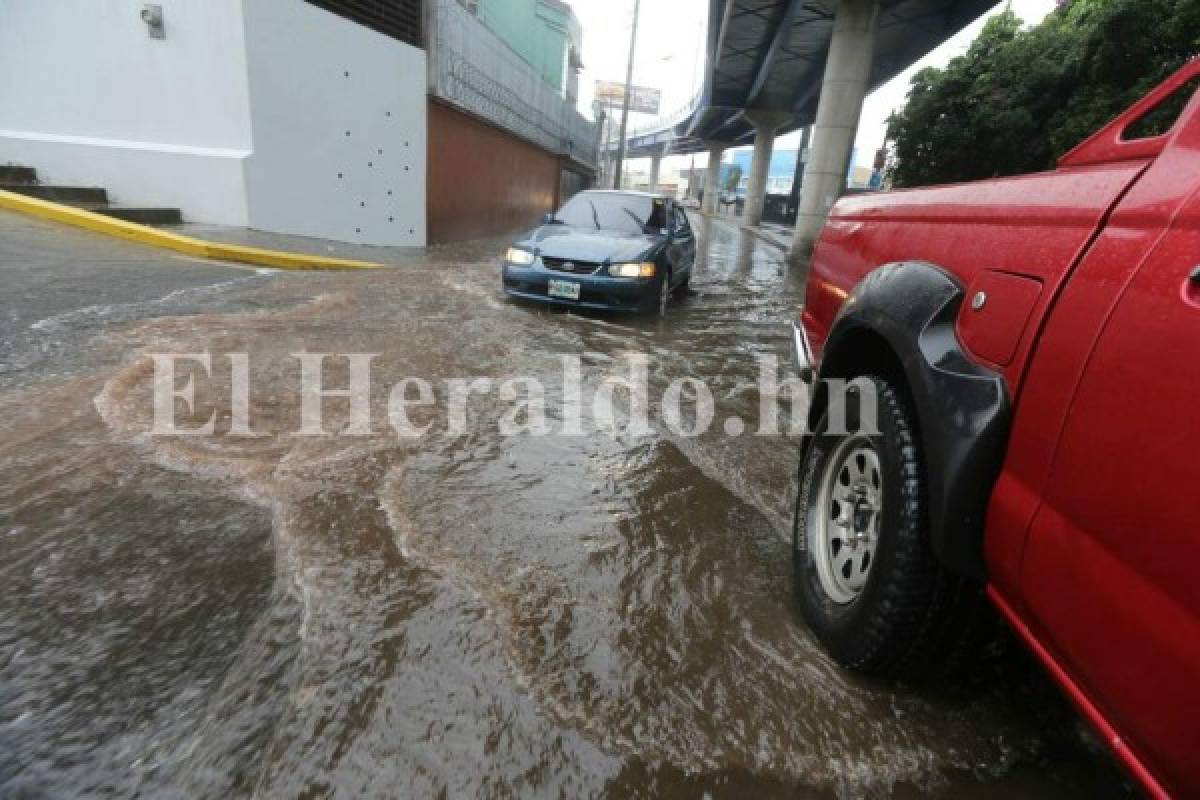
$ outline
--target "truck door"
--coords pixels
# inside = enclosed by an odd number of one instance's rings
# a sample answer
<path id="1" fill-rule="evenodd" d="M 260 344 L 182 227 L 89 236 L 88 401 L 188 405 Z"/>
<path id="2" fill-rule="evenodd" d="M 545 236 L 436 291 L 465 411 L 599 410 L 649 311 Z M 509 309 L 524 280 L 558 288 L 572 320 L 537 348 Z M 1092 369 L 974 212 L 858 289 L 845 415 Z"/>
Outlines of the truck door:
<path id="1" fill-rule="evenodd" d="M 1106 719 L 1130 739 L 1123 744 L 1169 786 L 1200 788 L 1200 627 L 1200 367 L 1200 196 L 1198 192 L 1182 203 L 1166 231 L 1131 276 L 1109 313 L 1085 362 L 1059 440 L 1041 505 L 1031 528 L 1021 569 L 1022 594 L 1040 637 Z"/>

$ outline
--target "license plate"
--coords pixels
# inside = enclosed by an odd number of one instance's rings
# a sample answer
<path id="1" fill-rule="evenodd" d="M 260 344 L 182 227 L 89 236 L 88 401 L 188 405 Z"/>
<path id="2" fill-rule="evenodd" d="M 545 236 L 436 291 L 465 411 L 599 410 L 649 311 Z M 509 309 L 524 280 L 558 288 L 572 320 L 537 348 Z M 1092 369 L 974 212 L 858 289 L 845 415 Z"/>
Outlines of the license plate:
<path id="1" fill-rule="evenodd" d="M 575 300 L 579 300 L 581 287 L 579 283 L 553 279 L 548 280 L 548 296 L 556 298 Z"/>

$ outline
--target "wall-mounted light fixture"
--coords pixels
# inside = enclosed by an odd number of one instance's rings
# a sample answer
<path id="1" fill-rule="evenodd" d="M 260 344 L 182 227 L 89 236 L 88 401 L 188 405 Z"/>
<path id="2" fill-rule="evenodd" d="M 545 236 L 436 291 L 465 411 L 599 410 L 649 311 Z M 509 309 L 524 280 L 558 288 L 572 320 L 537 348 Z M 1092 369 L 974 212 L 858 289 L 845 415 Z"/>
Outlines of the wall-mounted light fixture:
<path id="1" fill-rule="evenodd" d="M 149 37 L 157 39 L 165 39 L 165 29 L 162 6 L 158 4 L 144 4 L 140 16 L 147 26 Z"/>

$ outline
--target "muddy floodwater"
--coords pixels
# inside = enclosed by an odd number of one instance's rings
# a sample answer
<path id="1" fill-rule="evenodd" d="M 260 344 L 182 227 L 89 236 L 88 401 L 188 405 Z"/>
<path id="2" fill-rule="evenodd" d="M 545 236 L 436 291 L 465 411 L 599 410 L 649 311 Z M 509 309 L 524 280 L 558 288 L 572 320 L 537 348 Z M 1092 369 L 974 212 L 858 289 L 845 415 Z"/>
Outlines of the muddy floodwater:
<path id="1" fill-rule="evenodd" d="M 690 295 L 654 319 L 559 313 L 507 302 L 499 291 L 498 242 L 437 249 L 392 270 L 329 274 L 243 271 L 137 303 L 89 306 L 22 322 L 0 401 L 0 797 L 399 797 L 1123 797 L 1123 780 L 1035 667 L 1013 651 L 964 686 L 908 687 L 856 679 L 828 661 L 804 626 L 792 598 L 788 541 L 798 440 L 790 436 L 678 435 L 653 417 L 649 436 L 616 429 L 579 435 L 502 435 L 506 406 L 495 393 L 469 397 L 465 432 L 443 436 L 446 380 L 536 378 L 545 385 L 551 423 L 561 402 L 563 355 L 578 355 L 585 389 L 623 371 L 628 353 L 647 354 L 652 405 L 677 378 L 697 378 L 713 391 L 717 420 L 759 416 L 758 356 L 788 357 L 787 325 L 801 304 L 799 281 L 776 250 L 722 222 L 710 225 Z M 299 353 L 374 353 L 369 435 L 300 436 Z M 193 372 L 197 408 L 180 425 L 216 418 L 213 436 L 153 436 L 153 353 L 212 353 L 212 377 Z M 432 384 L 436 401 L 410 415 L 434 427 L 420 439 L 399 438 L 387 423 L 388 390 L 414 375 Z M 252 436 L 231 436 L 229 353 L 248 355 Z M 337 398 L 326 401 L 325 427 L 344 431 L 350 408 Z M 347 368 L 331 360 L 325 382 L 344 387 Z"/>

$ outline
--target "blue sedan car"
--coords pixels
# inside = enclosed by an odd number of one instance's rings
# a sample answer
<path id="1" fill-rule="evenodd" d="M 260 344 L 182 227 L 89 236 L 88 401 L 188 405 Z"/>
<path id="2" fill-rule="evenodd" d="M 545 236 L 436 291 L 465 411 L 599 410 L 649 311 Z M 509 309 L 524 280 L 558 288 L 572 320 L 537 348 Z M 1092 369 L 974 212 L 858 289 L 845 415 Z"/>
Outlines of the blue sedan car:
<path id="1" fill-rule="evenodd" d="M 577 194 L 555 214 L 544 217 L 542 225 L 519 238 L 507 252 L 503 269 L 503 288 L 509 296 L 543 303 L 578 308 L 621 311 L 663 312 L 672 294 L 682 294 L 687 290 L 696 253 L 695 237 L 684 209 L 665 196 L 636 192 L 590 190 Z"/>

